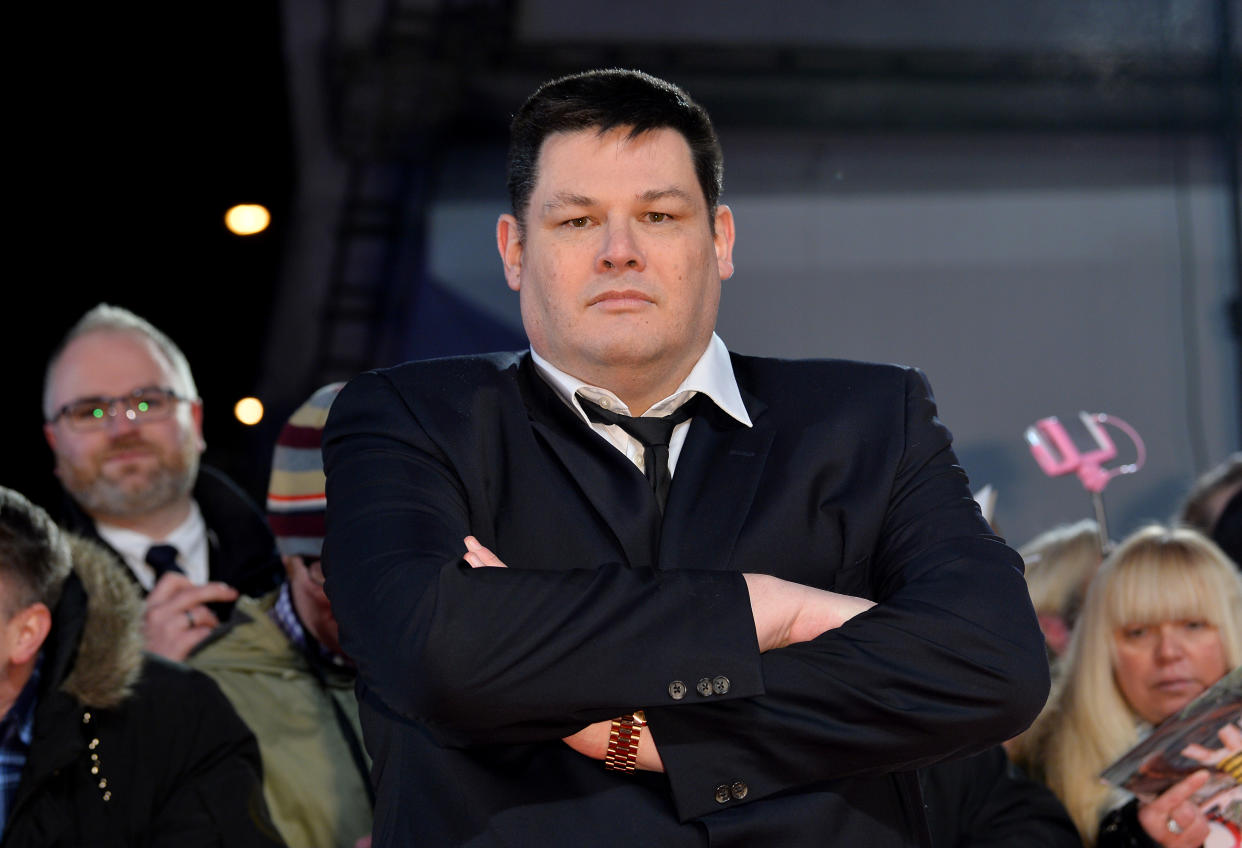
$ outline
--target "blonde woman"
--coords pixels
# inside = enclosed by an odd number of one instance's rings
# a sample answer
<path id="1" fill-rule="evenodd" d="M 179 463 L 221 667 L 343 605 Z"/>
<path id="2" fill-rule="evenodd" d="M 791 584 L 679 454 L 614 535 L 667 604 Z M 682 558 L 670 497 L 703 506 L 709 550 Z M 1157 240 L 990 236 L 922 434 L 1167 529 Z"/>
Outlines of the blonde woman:
<path id="1" fill-rule="evenodd" d="M 1146 730 L 1176 712 L 1242 661 L 1242 578 L 1217 546 L 1194 530 L 1151 526 L 1127 538 L 1106 560 L 1089 588 L 1057 688 L 1035 726 L 1019 742 L 1014 756 L 1033 773 L 1041 776 L 1064 803 L 1086 844 L 1143 845 L 1190 848 L 1201 845 L 1209 832 L 1204 814 L 1183 799 L 1202 783 L 1202 774 L 1190 777 L 1147 805 L 1138 805 L 1099 781 L 1098 773 L 1139 740 Z M 1101 823 L 1107 819 L 1106 834 L 1101 834 Z"/>

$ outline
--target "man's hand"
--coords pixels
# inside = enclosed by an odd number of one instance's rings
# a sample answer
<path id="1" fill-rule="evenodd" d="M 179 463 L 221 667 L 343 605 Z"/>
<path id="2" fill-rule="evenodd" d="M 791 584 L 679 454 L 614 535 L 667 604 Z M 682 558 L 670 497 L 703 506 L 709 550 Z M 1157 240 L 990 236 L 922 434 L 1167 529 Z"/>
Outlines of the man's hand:
<path id="1" fill-rule="evenodd" d="M 486 567 L 507 567 L 497 556 L 484 546 L 473 536 L 467 536 L 464 540 L 467 550 L 463 557 L 473 568 Z"/>
<path id="2" fill-rule="evenodd" d="M 570 748 L 583 755 L 601 761 L 605 759 L 611 731 L 611 721 L 602 721 L 591 724 L 574 734 L 562 739 Z M 636 761 L 637 769 L 645 771 L 664 772 L 664 767 L 649 724 L 640 735 Z"/>
<path id="3" fill-rule="evenodd" d="M 183 574 L 169 572 L 163 575 L 146 598 L 143 623 L 143 637 L 148 651 L 176 661 L 183 661 L 198 643 L 202 641 L 219 623 L 217 618 L 204 604 L 218 601 L 229 602 L 236 600 L 238 592 L 223 582 L 212 582 L 197 587 Z"/>
<path id="4" fill-rule="evenodd" d="M 837 628 L 856 615 L 874 606 L 870 600 L 819 589 L 762 574 L 746 573 L 745 578 L 749 592 L 760 652 L 785 647 L 792 644 L 809 641 L 829 630 Z"/>

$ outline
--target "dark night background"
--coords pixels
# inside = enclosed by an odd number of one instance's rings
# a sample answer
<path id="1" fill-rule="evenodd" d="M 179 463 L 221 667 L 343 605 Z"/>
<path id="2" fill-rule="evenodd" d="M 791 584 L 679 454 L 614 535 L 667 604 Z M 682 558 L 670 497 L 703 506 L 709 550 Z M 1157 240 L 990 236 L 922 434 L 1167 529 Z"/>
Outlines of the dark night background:
<path id="1" fill-rule="evenodd" d="M 186 8 L 173 3 L 151 14 L 92 15 L 77 33 L 74 50 L 65 49 L 56 90 L 38 90 L 49 98 L 30 108 L 41 117 L 27 155 L 56 190 L 37 199 L 38 218 L 11 248 L 36 260 L 24 271 L 12 271 L 6 288 L 15 295 L 2 348 L 10 370 L 10 414 L 4 423 L 7 450 L 0 481 L 46 504 L 58 497 L 50 452 L 40 438 L 42 375 L 48 355 L 77 317 L 101 300 L 129 308 L 167 332 L 189 357 L 205 407 L 206 461 L 223 468 L 254 493 L 263 493 L 272 426 L 249 429 L 233 419 L 232 402 L 255 390 L 294 179 L 278 3 L 268 0 L 228 0 Z M 262 234 L 241 239 L 225 230 L 223 214 L 240 202 L 262 203 L 272 211 L 274 225 Z M 36 178 L 18 168 L 21 182 Z"/>

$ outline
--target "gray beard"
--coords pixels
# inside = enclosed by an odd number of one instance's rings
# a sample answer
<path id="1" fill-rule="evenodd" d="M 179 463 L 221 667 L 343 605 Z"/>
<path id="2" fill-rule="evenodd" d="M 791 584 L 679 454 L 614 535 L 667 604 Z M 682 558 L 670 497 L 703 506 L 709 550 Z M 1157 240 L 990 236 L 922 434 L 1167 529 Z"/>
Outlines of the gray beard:
<path id="1" fill-rule="evenodd" d="M 125 491 L 100 474 L 94 480 L 77 489 L 69 489 L 70 493 L 89 515 L 135 518 L 156 510 L 188 495 L 191 491 L 198 472 L 199 458 L 196 452 L 191 452 L 182 468 L 171 468 L 161 462 L 149 479 L 149 484 L 138 491 Z"/>

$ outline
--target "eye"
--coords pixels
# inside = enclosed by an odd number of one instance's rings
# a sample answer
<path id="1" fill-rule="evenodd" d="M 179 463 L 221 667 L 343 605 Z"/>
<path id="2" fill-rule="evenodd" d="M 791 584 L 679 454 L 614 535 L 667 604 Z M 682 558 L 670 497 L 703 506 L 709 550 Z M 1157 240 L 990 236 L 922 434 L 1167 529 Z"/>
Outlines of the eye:
<path id="1" fill-rule="evenodd" d="M 68 417 L 77 422 L 86 423 L 103 419 L 107 413 L 107 402 L 100 399 L 87 399 L 73 403 L 68 410 Z"/>
<path id="2" fill-rule="evenodd" d="M 662 212 L 646 212 L 644 218 L 651 223 L 661 223 L 671 219 L 671 217 L 668 213 Z"/>
<path id="3" fill-rule="evenodd" d="M 134 397 L 134 408 L 138 413 L 161 412 L 166 408 L 169 402 L 168 396 L 162 390 L 148 389 L 136 393 Z"/>
<path id="4" fill-rule="evenodd" d="M 1212 625 L 1207 621 L 1202 619 L 1189 619 L 1181 623 L 1185 629 L 1193 631 L 1204 630 Z"/>
<path id="5" fill-rule="evenodd" d="M 1124 639 L 1129 640 L 1135 640 L 1140 639 L 1148 633 L 1148 627 L 1141 625 L 1133 625 L 1121 628 L 1121 634 Z"/>
<path id="6" fill-rule="evenodd" d="M 587 227 L 589 225 L 590 221 L 589 217 L 584 216 L 576 218 L 564 222 L 567 227 L 579 229 Z"/>

